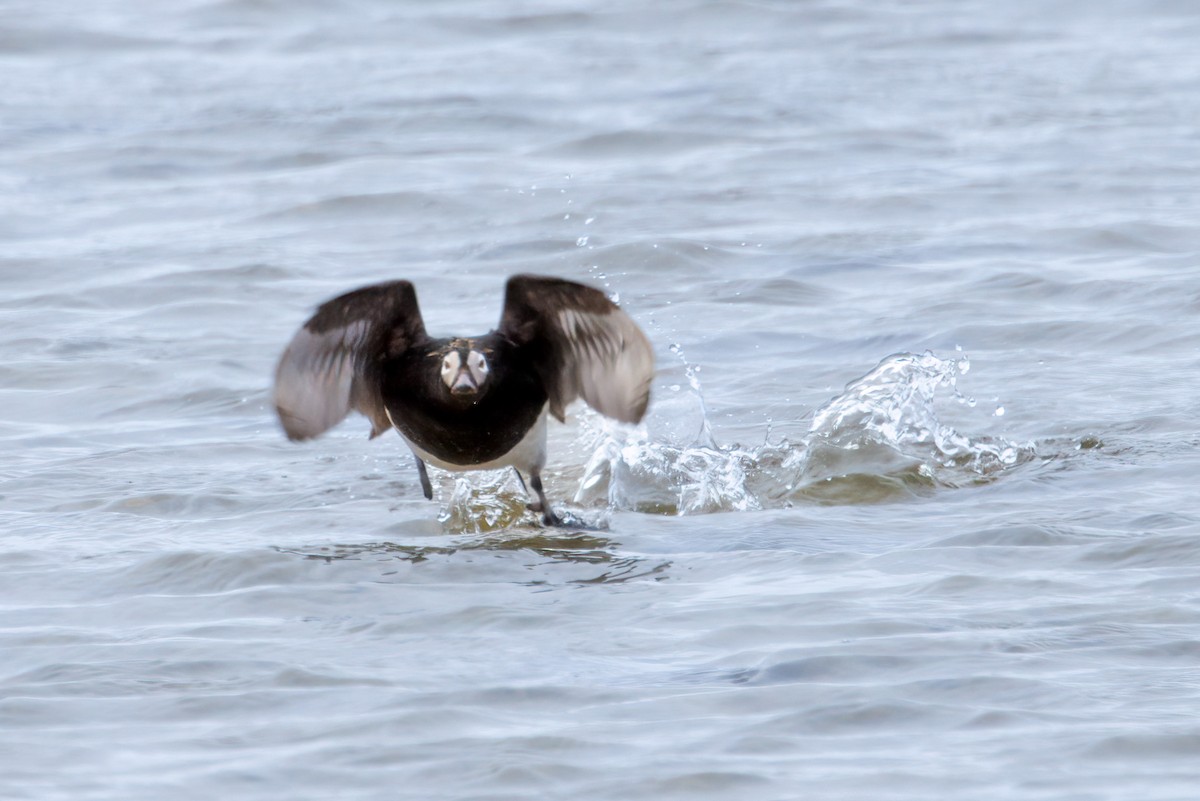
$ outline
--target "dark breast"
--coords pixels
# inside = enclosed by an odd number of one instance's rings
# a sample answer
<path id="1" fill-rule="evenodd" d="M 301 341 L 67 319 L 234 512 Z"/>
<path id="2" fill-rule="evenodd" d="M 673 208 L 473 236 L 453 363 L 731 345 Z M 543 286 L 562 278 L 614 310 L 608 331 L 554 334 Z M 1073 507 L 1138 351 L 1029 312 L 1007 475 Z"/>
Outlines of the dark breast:
<path id="1" fill-rule="evenodd" d="M 452 396 L 440 377 L 441 353 L 436 349 L 446 342 L 435 341 L 430 347 L 408 352 L 381 365 L 382 396 L 395 424 L 406 437 L 422 449 L 450 463 L 464 465 L 479 464 L 500 458 L 515 447 L 535 423 L 547 401 L 547 393 L 528 356 L 496 335 L 476 338 L 479 346 L 488 348 L 490 369 L 486 390 L 473 402 Z"/>

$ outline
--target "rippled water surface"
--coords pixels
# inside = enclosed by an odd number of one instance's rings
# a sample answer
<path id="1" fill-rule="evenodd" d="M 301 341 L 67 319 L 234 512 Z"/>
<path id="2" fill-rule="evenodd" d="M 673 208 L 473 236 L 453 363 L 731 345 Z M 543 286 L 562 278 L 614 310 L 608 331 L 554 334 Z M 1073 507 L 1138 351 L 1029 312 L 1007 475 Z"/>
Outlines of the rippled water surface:
<path id="1" fill-rule="evenodd" d="M 1200 9 L 1185 1 L 660 2 L 191 0 L 146 4 L 118 2 L 0 5 L 0 701 L 0 795 L 7 799 L 1014 799 L 1195 799 L 1200 793 L 1200 540 L 1197 377 L 1200 366 Z M 643 427 L 615 427 L 582 407 L 552 432 L 548 492 L 572 526 L 542 529 L 510 474 L 434 475 L 436 503 L 423 499 L 410 456 L 397 436 L 370 441 L 360 417 L 303 446 L 284 441 L 267 402 L 268 379 L 283 345 L 317 302 L 362 283 L 411 278 L 434 333 L 480 333 L 496 324 L 504 278 L 517 270 L 555 274 L 603 286 L 643 325 L 659 354 L 653 406 Z"/>

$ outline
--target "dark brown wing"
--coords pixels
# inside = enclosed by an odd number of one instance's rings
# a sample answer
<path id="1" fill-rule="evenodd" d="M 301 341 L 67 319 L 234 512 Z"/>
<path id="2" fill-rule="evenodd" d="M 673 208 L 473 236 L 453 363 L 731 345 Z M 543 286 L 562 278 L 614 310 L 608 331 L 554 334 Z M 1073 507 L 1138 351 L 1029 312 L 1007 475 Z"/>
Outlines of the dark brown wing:
<path id="1" fill-rule="evenodd" d="M 397 355 L 426 336 L 414 288 L 409 281 L 392 281 L 355 290 L 323 303 L 293 338 L 279 360 L 275 375 L 274 404 L 285 432 L 292 441 L 317 437 L 342 420 L 353 408 L 372 421 L 372 438 L 391 427 L 382 401 L 377 366 L 382 358 Z"/>
<path id="2" fill-rule="evenodd" d="M 645 335 L 629 316 L 597 289 L 562 279 L 517 274 L 508 280 L 499 332 L 518 345 L 529 349 L 548 393 L 551 411 L 561 422 L 567 406 L 579 396 L 600 413 L 624 422 L 638 423 L 646 412 L 654 369 L 653 350 Z"/>

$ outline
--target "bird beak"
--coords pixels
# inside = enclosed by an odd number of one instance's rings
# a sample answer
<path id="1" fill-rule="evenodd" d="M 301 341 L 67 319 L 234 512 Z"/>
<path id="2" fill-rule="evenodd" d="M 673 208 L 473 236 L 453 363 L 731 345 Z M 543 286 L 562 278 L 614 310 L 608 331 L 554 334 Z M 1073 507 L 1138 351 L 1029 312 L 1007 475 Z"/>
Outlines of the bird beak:
<path id="1" fill-rule="evenodd" d="M 478 391 L 478 387 L 468 370 L 464 368 L 459 373 L 451 387 L 451 393 L 455 395 L 465 395 L 474 394 Z"/>

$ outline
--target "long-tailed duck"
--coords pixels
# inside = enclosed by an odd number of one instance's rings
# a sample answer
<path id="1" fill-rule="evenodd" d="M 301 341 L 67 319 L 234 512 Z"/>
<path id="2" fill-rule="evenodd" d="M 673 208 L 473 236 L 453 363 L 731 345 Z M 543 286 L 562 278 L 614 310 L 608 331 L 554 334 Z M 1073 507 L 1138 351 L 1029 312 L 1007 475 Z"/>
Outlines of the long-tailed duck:
<path id="1" fill-rule="evenodd" d="M 371 439 L 395 427 L 414 453 L 424 496 L 433 499 L 425 463 L 457 472 L 513 466 L 523 486 L 525 472 L 538 499 L 529 508 L 541 513 L 547 526 L 559 522 L 546 500 L 540 473 L 546 461 L 546 412 L 563 422 L 566 406 L 580 396 L 599 413 L 624 422 L 639 423 L 647 408 L 654 365 L 651 343 L 631 318 L 597 289 L 562 279 L 517 274 L 508 280 L 499 328 L 482 336 L 435 339 L 427 336 L 412 283 L 399 280 L 356 289 L 322 304 L 292 339 L 279 361 L 275 376 L 274 405 L 288 438 L 301 441 L 319 436 L 356 409 L 372 422 Z"/>

